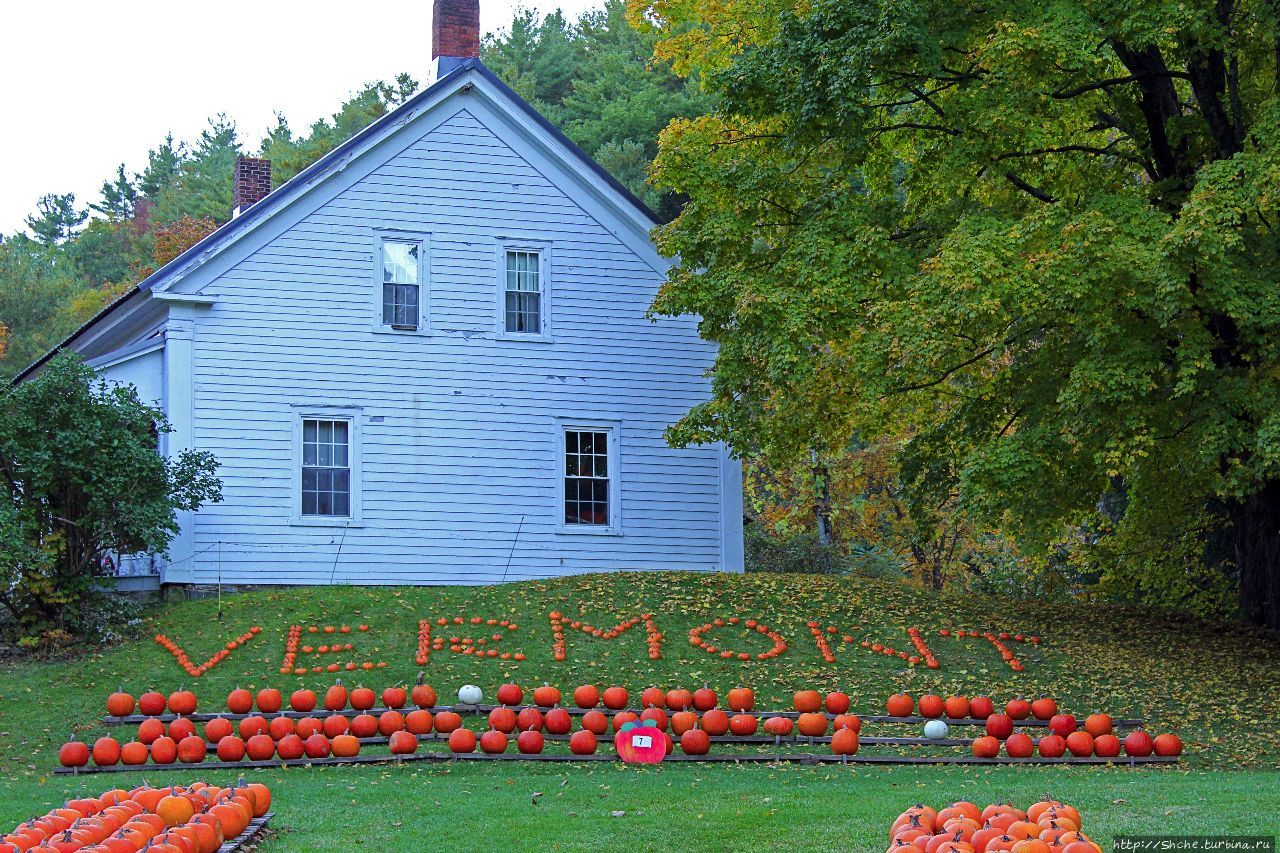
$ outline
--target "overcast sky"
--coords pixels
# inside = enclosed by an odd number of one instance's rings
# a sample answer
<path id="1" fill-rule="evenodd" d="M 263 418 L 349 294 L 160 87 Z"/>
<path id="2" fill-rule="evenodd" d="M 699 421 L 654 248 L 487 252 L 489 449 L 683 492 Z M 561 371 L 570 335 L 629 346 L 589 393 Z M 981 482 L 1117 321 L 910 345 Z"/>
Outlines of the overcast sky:
<path id="1" fill-rule="evenodd" d="M 98 200 L 101 184 L 122 161 L 131 173 L 146 164 L 146 152 L 171 132 L 177 140 L 196 138 L 209 116 L 223 112 L 236 121 L 247 148 L 255 148 L 280 111 L 297 131 L 330 114 L 361 84 L 407 72 L 420 81 L 426 77 L 430 54 L 431 0 L 404 2 L 382 0 L 336 3 L 329 0 L 196 3 L 153 0 L 45 0 L 5 4 L 0 32 L 0 80 L 5 120 L 0 130 L 0 233 L 15 233 L 42 194 L 75 192 L 79 206 Z M 572 17 L 599 4 L 598 0 L 481 0 L 482 32 L 506 28 L 517 5 L 545 12 L 559 7 Z"/>

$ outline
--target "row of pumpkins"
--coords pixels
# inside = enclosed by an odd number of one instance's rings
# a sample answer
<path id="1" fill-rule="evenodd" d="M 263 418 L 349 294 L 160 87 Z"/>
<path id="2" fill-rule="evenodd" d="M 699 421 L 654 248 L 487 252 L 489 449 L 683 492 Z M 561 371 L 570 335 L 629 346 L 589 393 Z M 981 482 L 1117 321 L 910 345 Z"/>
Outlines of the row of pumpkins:
<path id="1" fill-rule="evenodd" d="M 309 689 L 297 689 L 288 696 L 288 709 L 295 712 L 308 713 L 319 708 L 334 712 L 347 710 L 367 711 L 375 708 L 380 697 L 383 708 L 399 709 L 411 704 L 423 709 L 434 708 L 438 701 L 436 690 L 420 677 L 412 687 L 396 685 L 385 688 L 380 694 L 362 685 L 349 690 L 339 679 L 321 695 Z M 188 716 L 197 712 L 198 700 L 194 693 L 184 688 L 167 695 L 150 689 L 136 698 L 122 688 L 108 695 L 105 709 L 110 717 L 123 717 L 138 713 L 145 716 L 158 716 L 167 713 Z M 693 710 L 706 711 L 718 707 L 719 698 L 715 691 L 707 687 L 692 691 L 682 688 L 664 691 L 656 687 L 648 687 L 640 695 L 640 707 L 661 707 L 673 711 Z M 237 687 L 226 697 L 226 711 L 236 715 L 258 712 L 268 714 L 278 713 L 285 708 L 285 696 L 277 688 L 263 688 L 256 693 Z M 573 689 L 571 696 L 574 705 L 582 710 L 600 707 L 611 710 L 622 710 L 628 707 L 632 696 L 626 688 L 614 685 L 603 690 L 593 685 L 585 684 Z M 563 703 L 563 694 L 558 688 L 545 684 L 531 690 L 532 705 L 543 708 L 552 708 Z M 755 695 L 750 688 L 740 687 L 728 691 L 726 705 L 731 710 L 744 712 L 754 709 Z M 519 684 L 509 683 L 498 688 L 496 696 L 499 705 L 518 706 L 524 702 L 526 692 Z M 797 710 L 820 710 L 824 698 L 816 691 L 801 691 L 796 694 Z M 465 685 L 458 692 L 459 705 L 478 705 L 484 700 L 483 691 L 475 685 Z M 827 696 L 826 707 L 838 706 L 832 713 L 845 713 L 851 702 L 846 694 L 834 692 Z"/>
<path id="2" fill-rule="evenodd" d="M 0 838 L 0 853 L 46 851 L 93 853 L 215 853 L 225 841 L 238 837 L 254 818 L 266 814 L 272 802 L 269 787 L 261 783 L 246 784 L 242 782 L 233 788 L 224 788 L 199 782 L 184 786 L 154 788 L 145 784 L 131 790 L 114 789 L 94 798 L 74 799 L 42 816 L 24 822 Z"/>
<path id="3" fill-rule="evenodd" d="M 236 723 L 220 716 L 206 723 L 202 735 L 190 718 L 178 717 L 167 724 L 154 716 L 138 724 L 136 740 L 122 744 L 110 736 L 98 738 L 91 746 L 73 739 L 62 746 L 59 761 L 65 767 L 102 766 L 181 762 L 198 763 L 204 760 L 211 744 L 222 761 L 317 758 L 358 755 L 361 739 L 386 737 L 394 755 L 417 751 L 417 737 L 435 732 L 447 735 L 454 752 L 472 752 L 476 746 L 475 735 L 464 728 L 462 716 L 453 711 L 418 708 L 405 713 L 390 708 L 377 715 L 363 712 L 351 719 L 339 712 L 297 719 L 285 716 L 246 715 Z M 598 737 L 621 731 L 629 723 L 641 723 L 676 736 L 687 754 L 706 754 L 712 738 L 726 735 L 749 736 L 759 732 L 759 717 L 746 713 L 732 715 L 715 707 L 701 714 L 686 709 L 669 714 L 655 705 L 642 712 L 618 711 L 610 717 L 597 708 L 584 712 L 577 721 L 581 728 L 570 737 L 570 751 L 576 754 L 595 753 Z M 544 731 L 557 735 L 570 734 L 576 721 L 566 708 L 554 707 L 544 711 L 530 705 L 517 710 L 504 704 L 488 713 L 489 730 L 477 741 L 483 751 L 505 752 L 507 735 L 515 735 L 521 752 L 542 752 Z M 804 712 L 795 719 L 778 715 L 764 720 L 764 732 L 776 736 L 799 734 L 817 738 L 833 731 L 832 750 L 837 754 L 855 754 L 862 721 L 854 714 L 842 714 L 831 720 L 820 712 Z"/>
<path id="4" fill-rule="evenodd" d="M 1025 811 L 1009 804 L 993 804 L 981 809 L 972 802 L 955 802 L 939 810 L 923 805 L 915 805 L 902 812 L 890 827 L 888 853 L 994 853 L 1001 850 L 1010 853 L 1102 853 L 1102 849 L 1083 832 L 1081 815 L 1077 809 L 1065 803 L 1047 798 L 1029 806 Z"/>

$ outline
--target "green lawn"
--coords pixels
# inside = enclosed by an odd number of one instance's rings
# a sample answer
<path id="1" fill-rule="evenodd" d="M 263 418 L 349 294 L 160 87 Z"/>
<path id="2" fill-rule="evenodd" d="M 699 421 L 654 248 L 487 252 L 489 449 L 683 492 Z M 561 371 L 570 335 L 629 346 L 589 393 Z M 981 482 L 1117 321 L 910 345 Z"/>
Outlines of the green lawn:
<path id="1" fill-rule="evenodd" d="M 0 828 L 9 826 L 74 794 L 139 783 L 231 778 L 231 774 L 191 770 L 67 778 L 51 776 L 58 746 L 72 729 L 89 741 L 108 730 L 100 723 L 105 695 L 119 683 L 133 693 L 194 683 L 203 710 L 217 710 L 233 685 L 324 688 L 333 676 L 279 674 L 289 624 L 369 624 L 345 638 L 387 668 L 345 676 L 379 688 L 424 671 L 446 700 L 466 681 L 481 685 L 489 695 L 508 678 L 530 686 L 547 680 L 568 692 L 579 683 L 676 686 L 755 686 L 758 708 L 783 707 L 796 687 L 841 688 L 855 696 L 855 711 L 873 712 L 896 690 L 1010 697 L 1049 694 L 1079 716 L 1097 709 L 1147 718 L 1151 729 L 1179 731 L 1189 748 L 1183 769 L 737 766 L 685 764 L 643 769 L 606 765 L 477 763 L 253 771 L 275 791 L 278 834 L 268 851 L 319 850 L 376 839 L 392 849 L 475 844 L 477 828 L 500 819 L 507 846 L 606 849 L 695 843 L 701 846 L 877 850 L 894 815 L 913 802 L 1032 800 L 1047 791 L 1082 808 L 1095 836 L 1148 831 L 1275 831 L 1274 792 L 1280 785 L 1280 748 L 1267 728 L 1280 704 L 1280 644 L 1249 629 L 1212 627 L 1070 602 L 1043 603 L 945 597 L 881 581 L 762 575 L 744 577 L 630 574 L 482 587 L 265 590 L 223 598 L 221 622 L 213 599 L 174 604 L 150 611 L 135 640 L 77 658 L 0 667 Z M 520 662 L 435 652 L 424 668 L 414 664 L 418 619 L 456 616 L 510 619 L 519 625 L 498 647 L 528 656 Z M 784 636 L 789 648 L 772 661 L 723 660 L 689 645 L 688 630 L 712 618 L 758 619 Z M 837 662 L 825 663 L 805 626 L 811 618 L 854 636 L 910 649 L 905 628 L 918 627 L 942 663 L 938 670 L 906 667 L 901 660 L 833 642 Z M 566 661 L 554 661 L 548 615 L 553 609 L 602 627 L 650 610 L 664 635 L 661 659 L 647 658 L 643 624 L 611 641 L 568 631 Z M 201 660 L 254 624 L 263 632 L 200 679 L 190 679 L 150 636 L 161 631 Z M 939 637 L 940 629 L 971 628 L 1041 636 L 1042 644 L 1011 644 L 1026 670 L 1015 674 L 983 640 Z M 738 651 L 763 652 L 771 641 L 738 625 L 717 630 L 707 640 Z M 906 734 L 904 727 L 867 725 L 866 734 Z"/>

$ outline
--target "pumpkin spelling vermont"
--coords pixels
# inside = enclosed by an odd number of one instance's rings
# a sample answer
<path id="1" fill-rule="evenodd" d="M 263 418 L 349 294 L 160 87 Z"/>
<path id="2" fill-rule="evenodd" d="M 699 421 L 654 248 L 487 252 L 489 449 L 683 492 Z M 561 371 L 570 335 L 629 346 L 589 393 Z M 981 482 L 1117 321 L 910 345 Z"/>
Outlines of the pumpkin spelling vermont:
<path id="1" fill-rule="evenodd" d="M 291 625 L 284 634 L 284 652 L 279 669 L 282 674 L 334 673 L 385 668 L 388 662 L 370 660 L 351 638 L 371 631 L 366 623 L 354 628 L 344 625 Z M 502 645 L 520 626 L 507 618 L 454 616 L 419 620 L 415 664 L 427 665 L 432 654 L 447 653 L 520 662 L 527 656 Z M 701 652 L 729 660 L 766 662 L 785 653 L 791 644 L 785 635 L 759 618 L 731 615 L 712 619 L 689 630 L 688 643 Z M 899 658 L 908 666 L 923 665 L 931 669 L 941 668 L 941 660 L 917 626 L 905 629 L 906 649 L 875 638 L 858 639 L 836 626 L 811 620 L 806 624 L 817 651 L 829 664 L 837 661 L 833 646 L 854 645 L 872 654 Z M 611 642 L 640 626 L 644 626 L 648 658 L 659 659 L 666 638 L 652 612 L 624 618 L 611 627 L 597 627 L 554 610 L 548 614 L 554 659 L 567 660 L 570 635 L 580 635 Z M 157 634 L 153 640 L 167 650 L 191 677 L 199 677 L 260 635 L 262 628 L 255 626 L 226 640 L 225 645 L 202 662 L 196 662 L 182 645 L 164 634 Z M 1014 672 L 1023 672 L 1024 664 L 1011 649 L 1009 643 L 1040 644 L 1040 637 L 1002 631 L 945 628 L 938 631 L 938 637 L 983 640 Z M 751 651 L 741 647 L 753 633 L 772 643 L 767 649 Z"/>

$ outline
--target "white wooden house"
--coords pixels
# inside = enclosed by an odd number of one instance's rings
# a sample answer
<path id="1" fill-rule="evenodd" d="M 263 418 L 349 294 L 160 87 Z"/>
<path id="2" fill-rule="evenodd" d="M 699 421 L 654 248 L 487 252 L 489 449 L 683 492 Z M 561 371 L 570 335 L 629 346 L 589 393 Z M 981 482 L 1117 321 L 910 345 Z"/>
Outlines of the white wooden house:
<path id="1" fill-rule="evenodd" d="M 646 312 L 668 265 L 649 240 L 653 214 L 478 61 L 478 0 L 436 0 L 433 33 L 434 83 L 273 192 L 267 162 L 243 158 L 236 165 L 237 216 L 87 323 L 59 347 L 79 353 L 111 380 L 131 383 L 165 411 L 175 430 L 164 439 L 164 452 L 195 447 L 217 455 L 224 501 L 185 516 L 167 559 L 149 559 L 164 583 L 481 583 L 599 571 L 665 569 L 742 571 L 741 467 L 719 446 L 671 449 L 663 430 L 706 396 L 714 347 L 699 338 L 694 317 L 647 319 Z"/>

